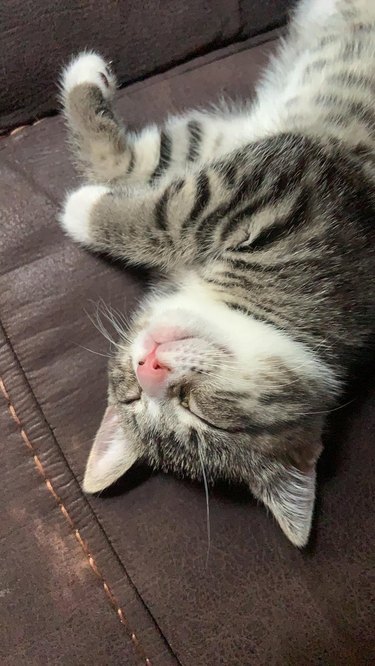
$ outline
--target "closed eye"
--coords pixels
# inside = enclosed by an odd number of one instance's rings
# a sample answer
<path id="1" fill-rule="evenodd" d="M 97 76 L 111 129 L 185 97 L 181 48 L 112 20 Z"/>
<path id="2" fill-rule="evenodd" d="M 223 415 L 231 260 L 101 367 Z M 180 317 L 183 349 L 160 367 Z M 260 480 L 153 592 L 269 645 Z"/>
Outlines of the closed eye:
<path id="1" fill-rule="evenodd" d="M 183 385 L 179 387 L 178 398 L 180 404 L 183 408 L 189 410 L 190 412 L 190 392 L 187 386 Z"/>
<path id="2" fill-rule="evenodd" d="M 128 396 L 124 399 L 118 401 L 122 404 L 129 405 L 138 401 L 141 399 L 141 391 L 140 393 L 134 394 Z"/>
<path id="3" fill-rule="evenodd" d="M 195 418 L 202 423 L 206 425 L 212 429 L 223 432 L 228 432 L 228 430 L 212 423 L 204 418 L 203 416 L 192 409 L 192 403 L 189 392 L 186 387 L 182 387 L 179 394 L 179 400 L 180 406 L 191 414 Z"/>

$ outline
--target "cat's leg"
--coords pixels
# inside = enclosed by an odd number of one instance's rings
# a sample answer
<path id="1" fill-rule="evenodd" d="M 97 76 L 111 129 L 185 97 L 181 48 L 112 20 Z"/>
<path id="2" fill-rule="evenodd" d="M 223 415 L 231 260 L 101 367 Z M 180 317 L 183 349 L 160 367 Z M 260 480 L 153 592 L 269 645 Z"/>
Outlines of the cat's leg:
<path id="1" fill-rule="evenodd" d="M 125 173 L 131 168 L 132 154 L 127 141 L 126 133 L 115 116 L 112 109 L 112 100 L 116 87 L 116 82 L 110 68 L 100 56 L 92 52 L 85 52 L 80 54 L 69 63 L 64 69 L 61 82 L 61 94 L 63 105 L 63 110 L 70 133 L 69 137 L 75 159 L 79 169 L 87 179 L 96 182 L 114 182 L 121 173 Z"/>
<path id="2" fill-rule="evenodd" d="M 228 130 L 228 123 L 232 124 L 232 115 L 223 111 L 213 112 L 193 111 L 186 114 L 169 118 L 162 128 L 151 125 L 138 132 L 128 132 L 119 121 L 112 110 L 112 100 L 115 89 L 115 79 L 109 67 L 101 57 L 94 53 L 82 53 L 65 68 L 62 79 L 62 95 L 64 112 L 71 134 L 71 142 L 79 168 L 89 181 L 104 184 L 153 184 L 163 178 L 170 178 L 184 171 L 187 165 L 193 166 L 200 162 L 206 161 L 219 154 L 223 144 L 231 134 Z M 232 143 L 227 146 L 229 150 L 236 146 Z M 238 129 L 237 144 L 241 134 Z"/>
<path id="3" fill-rule="evenodd" d="M 102 185 L 86 185 L 73 192 L 67 197 L 60 221 L 63 228 L 74 240 L 91 249 L 104 252 L 133 264 L 142 264 L 167 270 L 197 262 L 218 250 L 221 246 L 220 228 L 223 224 L 222 218 L 226 208 L 233 208 L 241 202 L 241 192 L 235 198 L 230 180 L 232 175 L 219 166 L 215 168 L 207 168 L 196 174 L 188 172 L 183 178 L 174 180 L 168 184 L 153 188 L 119 188 L 111 189 Z"/>
<path id="4" fill-rule="evenodd" d="M 122 125 L 114 113 L 112 102 L 116 86 L 115 79 L 108 64 L 98 54 L 85 52 L 77 56 L 64 70 L 62 78 L 62 91 L 63 109 L 70 132 L 71 143 L 78 167 L 85 177 L 92 182 L 111 185 L 122 183 L 131 184 L 151 184 L 153 180 L 162 174 L 170 160 L 170 140 L 156 125 L 147 126 L 139 133 L 130 132 Z"/>
<path id="5" fill-rule="evenodd" d="M 270 243 L 272 238 L 287 235 L 293 226 L 299 227 L 301 221 L 305 222 L 309 188 L 304 182 L 305 165 L 311 162 L 309 140 L 291 135 L 283 137 L 266 138 L 230 155 L 230 159 L 220 159 L 196 171 L 187 170 L 183 177 L 174 179 L 167 184 L 160 182 L 156 187 L 108 187 L 101 185 L 87 185 L 76 190 L 67 197 L 60 221 L 63 228 L 74 240 L 91 249 L 104 252 L 133 264 L 139 264 L 170 271 L 183 266 L 205 264 L 211 260 L 226 260 L 229 252 L 231 262 L 235 252 L 250 253 Z M 322 167 L 317 165 L 316 172 Z"/>

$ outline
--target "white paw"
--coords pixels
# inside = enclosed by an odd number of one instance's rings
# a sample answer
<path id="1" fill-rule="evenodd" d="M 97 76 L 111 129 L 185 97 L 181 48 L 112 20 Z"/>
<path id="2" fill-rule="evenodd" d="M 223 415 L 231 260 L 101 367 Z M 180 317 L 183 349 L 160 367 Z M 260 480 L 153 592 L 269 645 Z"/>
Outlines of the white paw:
<path id="1" fill-rule="evenodd" d="M 102 57 L 93 52 L 82 52 L 77 56 L 64 68 L 62 76 L 62 86 L 64 95 L 69 93 L 75 86 L 86 83 L 94 85 L 99 87 L 104 97 L 107 98 L 111 97 L 116 87 L 116 80 L 109 67 Z"/>
<path id="2" fill-rule="evenodd" d="M 67 196 L 63 211 L 59 218 L 60 224 L 67 234 L 75 241 L 86 245 L 91 243 L 90 224 L 90 218 L 91 212 L 94 206 L 104 195 L 110 191 L 108 187 L 97 185 L 86 185 L 74 191 Z"/>

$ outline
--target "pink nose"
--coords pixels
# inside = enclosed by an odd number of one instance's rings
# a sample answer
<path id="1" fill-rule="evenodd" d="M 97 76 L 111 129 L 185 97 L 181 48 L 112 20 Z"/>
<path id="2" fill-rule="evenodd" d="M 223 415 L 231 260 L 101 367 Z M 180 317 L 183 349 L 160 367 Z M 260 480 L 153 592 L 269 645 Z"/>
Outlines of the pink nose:
<path id="1" fill-rule="evenodd" d="M 140 361 L 139 360 L 136 373 L 139 384 L 144 391 L 151 397 L 160 397 L 164 390 L 165 382 L 169 372 L 168 368 L 159 363 L 156 357 L 157 346 L 155 346 L 153 350 L 149 353 Z"/>

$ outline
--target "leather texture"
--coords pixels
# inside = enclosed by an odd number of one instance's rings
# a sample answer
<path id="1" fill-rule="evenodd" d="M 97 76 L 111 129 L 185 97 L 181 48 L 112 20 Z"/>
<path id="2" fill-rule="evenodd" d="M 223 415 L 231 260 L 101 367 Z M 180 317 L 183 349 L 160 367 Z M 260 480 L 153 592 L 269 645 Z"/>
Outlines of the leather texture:
<path id="1" fill-rule="evenodd" d="M 125 84 L 164 70 L 199 55 L 258 34 L 283 23 L 293 0 L 188 0 L 150 0 L 103 0 L 99 2 L 65 0 L 63 4 L 57 0 L 2 0 L 0 19 L 1 40 L 0 57 L 0 132 L 34 120 L 57 109 L 58 93 L 56 82 L 63 66 L 71 56 L 84 48 L 98 50 L 106 57 L 112 59 L 120 83 Z"/>
<path id="2" fill-rule="evenodd" d="M 3 470 L 0 488 L 0 662 L 9 665 L 30 664 L 125 665 L 242 666 L 366 666 L 372 662 L 375 630 L 373 570 L 374 566 L 375 528 L 373 516 L 375 411 L 373 387 L 358 389 L 354 402 L 336 413 L 320 468 L 318 507 L 311 545 L 302 553 L 290 545 L 263 508 L 243 491 L 220 487 L 210 492 L 211 542 L 207 559 L 206 503 L 203 487 L 137 469 L 102 497 L 85 497 L 80 488 L 86 458 L 105 405 L 107 343 L 90 321 L 100 300 L 129 315 L 146 287 L 143 275 L 114 266 L 81 250 L 64 237 L 55 219 L 64 191 L 77 183 L 69 161 L 62 118 L 53 117 L 21 130 L 0 141 L 0 307 L 2 327 L 0 347 L 0 441 Z M 189 106 L 213 101 L 223 92 L 235 98 L 247 96 L 276 43 L 272 33 L 204 56 L 120 91 L 118 107 L 125 120 L 135 126 Z"/>

